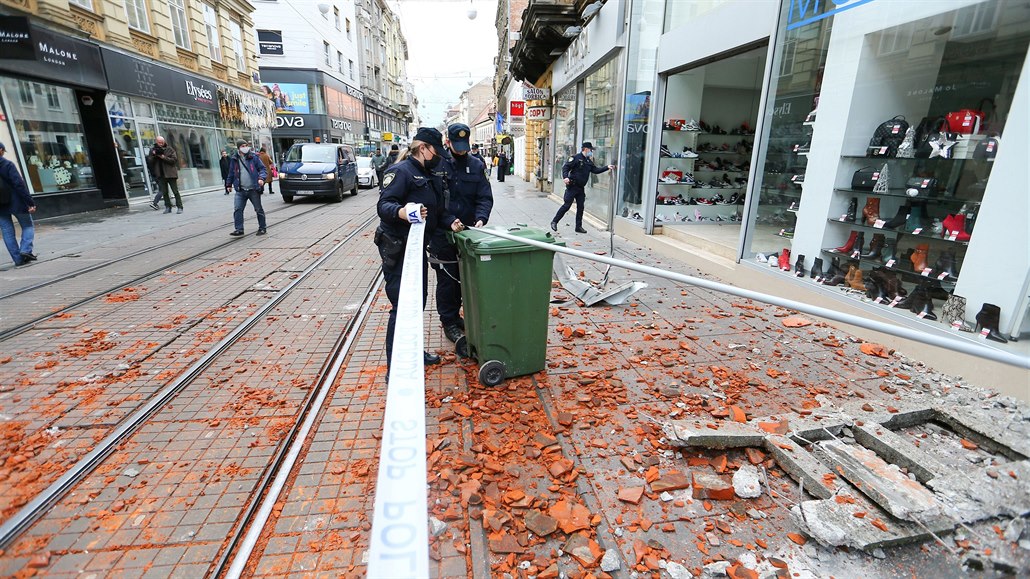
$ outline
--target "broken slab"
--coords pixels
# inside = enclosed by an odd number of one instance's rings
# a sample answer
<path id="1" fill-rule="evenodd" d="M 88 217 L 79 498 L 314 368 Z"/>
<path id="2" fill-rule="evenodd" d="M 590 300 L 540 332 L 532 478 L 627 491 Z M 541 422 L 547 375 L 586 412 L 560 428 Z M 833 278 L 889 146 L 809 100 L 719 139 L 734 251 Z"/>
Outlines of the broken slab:
<path id="1" fill-rule="evenodd" d="M 768 437 L 765 442 L 765 446 L 779 466 L 793 478 L 801 482 L 804 490 L 817 497 L 824 499 L 832 497 L 837 490 L 835 485 L 830 485 L 828 481 L 832 481 L 836 476 L 827 467 L 801 446 L 784 436 L 773 435 Z"/>
<path id="2" fill-rule="evenodd" d="M 716 422 L 696 420 L 667 421 L 663 426 L 663 431 L 669 443 L 675 446 L 717 448 L 736 448 L 761 446 L 766 433 L 754 425 L 729 421 Z"/>
<path id="3" fill-rule="evenodd" d="M 940 516 L 943 512 L 942 507 L 930 490 L 901 472 L 897 466 L 886 462 L 871 450 L 837 441 L 822 441 L 815 446 L 816 453 L 840 474 L 894 517 L 905 520 L 923 520 L 930 517 Z"/>
<path id="4" fill-rule="evenodd" d="M 971 439 L 978 444 L 994 452 L 1004 455 L 1013 460 L 1021 460 L 1030 457 L 1030 437 L 1023 433 L 1009 429 L 1007 424 L 999 423 L 991 418 L 991 413 L 954 405 L 945 406 L 941 405 L 935 408 L 936 418 L 950 427 L 961 435 Z"/>
<path id="5" fill-rule="evenodd" d="M 875 506 L 858 497 L 854 497 L 852 502 L 845 502 L 832 499 L 805 501 L 791 508 L 791 518 L 804 532 L 822 545 L 834 547 L 845 546 L 869 551 L 882 548 L 932 539 L 934 534 L 939 536 L 952 532 L 953 524 L 945 517 L 930 517 L 922 521 L 923 525 L 899 520 L 881 514 Z"/>
<path id="6" fill-rule="evenodd" d="M 709 473 L 692 471 L 691 476 L 692 486 L 691 484 L 693 498 L 698 499 L 727 500 L 733 500 L 735 497 L 733 486 L 721 476 Z"/>
<path id="7" fill-rule="evenodd" d="M 965 523 L 970 523 L 999 516 L 1022 517 L 1030 514 L 1030 459 L 995 466 L 971 468 L 953 472 L 932 480 L 927 484 L 937 495 L 949 515 Z"/>
<path id="8" fill-rule="evenodd" d="M 875 452 L 889 462 L 898 465 L 907 469 L 915 475 L 917 479 L 924 483 L 934 478 L 949 474 L 949 469 L 934 457 L 882 425 L 867 424 L 853 426 L 852 432 L 856 442 Z"/>
<path id="9" fill-rule="evenodd" d="M 915 426 L 934 419 L 936 414 L 929 400 L 918 399 L 912 400 L 882 402 L 884 401 L 853 400 L 846 403 L 842 406 L 843 411 L 855 420 L 866 424 L 871 423 L 881 424 L 893 430 Z"/>

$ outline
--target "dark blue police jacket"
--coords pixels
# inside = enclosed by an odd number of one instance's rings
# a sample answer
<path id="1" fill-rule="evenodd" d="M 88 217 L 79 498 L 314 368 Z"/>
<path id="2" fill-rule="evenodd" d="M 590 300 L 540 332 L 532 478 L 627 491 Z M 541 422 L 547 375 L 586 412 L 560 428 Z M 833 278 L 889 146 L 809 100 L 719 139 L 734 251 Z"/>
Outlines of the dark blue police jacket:
<path id="1" fill-rule="evenodd" d="M 444 212 L 444 189 L 442 180 L 428 171 L 415 159 L 409 157 L 404 160 L 394 164 L 385 172 L 379 200 L 377 204 L 377 212 L 380 217 L 383 230 L 397 238 L 406 239 L 410 224 L 407 220 L 398 217 L 399 210 L 409 203 L 420 203 L 427 207 L 426 230 L 425 239 L 427 243 L 433 232 L 440 224 L 453 222 L 453 218 L 447 221 Z"/>
<path id="2" fill-rule="evenodd" d="M 493 204 L 492 192 L 489 180 L 486 174 L 485 162 L 470 154 L 463 155 L 452 155 L 443 160 L 448 187 L 448 213 L 455 216 L 467 226 L 473 226 L 477 221 L 488 222 Z"/>
<path id="3" fill-rule="evenodd" d="M 592 159 L 586 157 L 581 152 L 569 158 L 562 168 L 562 178 L 569 178 L 570 180 L 568 187 L 582 188 L 587 184 L 590 174 L 598 174 L 603 173 L 608 170 L 607 166 L 600 168 L 593 164 Z"/>

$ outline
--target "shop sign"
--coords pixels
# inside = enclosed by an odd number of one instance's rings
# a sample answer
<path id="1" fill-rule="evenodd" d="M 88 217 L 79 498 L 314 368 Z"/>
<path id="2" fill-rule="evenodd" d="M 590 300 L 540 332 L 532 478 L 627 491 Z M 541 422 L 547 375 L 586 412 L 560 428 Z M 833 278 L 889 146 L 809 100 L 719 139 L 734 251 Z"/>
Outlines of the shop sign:
<path id="1" fill-rule="evenodd" d="M 13 16 L 0 16 L 0 52 L 4 59 L 15 60 L 36 60 L 36 55 L 31 37 L 29 21 L 27 17 Z"/>
<path id="2" fill-rule="evenodd" d="M 283 55 L 284 51 L 283 38 L 281 30 L 257 30 L 259 53 L 263 55 Z"/>
<path id="3" fill-rule="evenodd" d="M 351 122 L 340 119 L 330 118 L 332 128 L 344 131 L 352 131 L 353 126 Z"/>
<path id="4" fill-rule="evenodd" d="M 509 117 L 521 117 L 525 115 L 525 101 L 510 101 L 509 106 Z"/>
<path id="5" fill-rule="evenodd" d="M 364 97 L 363 93 L 359 90 L 349 85 L 346 85 L 347 94 L 355 98 L 359 99 L 363 99 Z"/>
<path id="6" fill-rule="evenodd" d="M 305 118 L 299 115 L 295 116 L 289 116 L 279 115 L 276 117 L 275 128 L 300 128 L 305 127 Z"/>
<path id="7" fill-rule="evenodd" d="M 549 100 L 551 93 L 549 88 L 543 88 L 529 87 L 523 86 L 523 98 L 526 100 Z"/>
<path id="8" fill-rule="evenodd" d="M 309 93 L 309 88 L 308 84 L 284 83 L 277 83 L 271 82 L 263 85 L 264 93 L 272 103 L 276 113 L 283 113 L 310 114 Z"/>
<path id="9" fill-rule="evenodd" d="M 134 57 L 111 49 L 103 48 L 102 53 L 110 90 L 114 92 L 179 104 L 198 109 L 216 111 L 221 115 L 231 114 L 220 109 L 217 97 L 217 85 L 213 82 L 201 77 L 185 74 L 150 61 Z"/>
<path id="10" fill-rule="evenodd" d="M 554 89 L 559 90 L 566 87 L 577 80 L 597 65 L 608 60 L 624 41 L 622 16 L 625 10 L 625 0 L 608 0 L 595 17 L 587 24 L 555 63 L 552 84 Z"/>
<path id="11" fill-rule="evenodd" d="M 550 107 L 528 107 L 526 110 L 526 121 L 543 121 L 550 120 L 551 116 L 551 111 Z"/>
<path id="12" fill-rule="evenodd" d="M 382 135 L 382 141 L 391 142 L 395 139 L 393 133 L 389 132 L 383 132 Z"/>
<path id="13" fill-rule="evenodd" d="M 369 130 L 368 133 L 368 139 L 372 141 L 378 141 L 382 140 L 382 135 L 379 131 Z"/>
<path id="14" fill-rule="evenodd" d="M 184 83 L 186 94 L 192 97 L 194 103 L 208 105 L 214 104 L 214 91 L 204 83 L 192 80 L 186 80 Z"/>
<path id="15" fill-rule="evenodd" d="M 525 135 L 525 126 L 511 126 L 509 132 L 510 135 L 516 137 L 520 137 Z"/>
<path id="16" fill-rule="evenodd" d="M 790 30 L 816 22 L 842 12 L 855 8 L 873 1 L 874 0 L 788 0 L 788 10 L 786 30 Z"/>

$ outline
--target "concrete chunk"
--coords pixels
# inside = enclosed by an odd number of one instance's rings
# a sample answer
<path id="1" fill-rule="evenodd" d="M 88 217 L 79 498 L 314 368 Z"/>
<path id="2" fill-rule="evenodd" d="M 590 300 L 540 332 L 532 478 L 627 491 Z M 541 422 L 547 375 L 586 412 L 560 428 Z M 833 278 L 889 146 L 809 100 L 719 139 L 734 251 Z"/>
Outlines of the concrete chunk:
<path id="1" fill-rule="evenodd" d="M 971 523 L 1000 516 L 1021 517 L 1030 515 L 1030 460 L 1026 460 L 987 467 L 973 468 L 953 472 L 930 481 L 928 485 L 937 495 L 949 515 L 965 523 Z M 989 475 L 988 472 L 995 474 L 996 478 Z"/>
<path id="2" fill-rule="evenodd" d="M 948 474 L 949 470 L 934 457 L 885 427 L 877 424 L 855 425 L 852 430 L 856 442 L 873 451 L 890 462 L 906 468 L 924 483 L 934 478 Z"/>
<path id="3" fill-rule="evenodd" d="M 930 403 L 918 398 L 914 400 L 898 401 L 891 402 L 854 400 L 843 405 L 844 411 L 856 420 L 865 423 L 878 423 L 895 430 L 915 426 L 934 419 L 936 414 Z"/>
<path id="4" fill-rule="evenodd" d="M 856 496 L 854 502 L 839 502 L 834 499 L 805 501 L 791 508 L 791 518 L 805 533 L 821 544 L 828 546 L 846 546 L 871 551 L 875 549 L 932 539 L 930 531 L 939 536 L 949 533 L 954 529 L 950 521 L 942 517 L 931 517 L 923 521 L 926 528 L 915 523 L 897 520 L 883 514 L 875 506 Z"/>
<path id="5" fill-rule="evenodd" d="M 720 421 L 716 423 L 696 420 L 669 421 L 663 425 L 663 430 L 670 444 L 675 446 L 717 448 L 730 448 L 753 447 L 762 445 L 765 433 L 755 426 L 729 421 Z M 710 428 L 709 425 L 715 425 L 717 428 Z"/>
<path id="6" fill-rule="evenodd" d="M 886 462 L 870 450 L 838 441 L 824 441 L 816 445 L 817 451 L 832 466 L 863 493 L 881 506 L 894 517 L 905 520 L 923 519 L 942 514 L 941 506 L 930 490 L 903 474 L 897 466 Z"/>
<path id="7" fill-rule="evenodd" d="M 771 435 L 765 440 L 765 447 L 776 461 L 778 465 L 794 479 L 802 482 L 804 490 L 817 497 L 825 499 L 833 496 L 836 491 L 836 485 L 832 482 L 837 477 L 810 453 L 798 444 L 783 436 Z"/>
<path id="8" fill-rule="evenodd" d="M 957 432 L 992 451 L 1002 454 L 1013 460 L 1021 460 L 1030 457 L 1030 438 L 1021 433 L 1008 429 L 1006 424 L 997 422 L 992 419 L 992 414 L 988 412 L 978 412 L 962 406 L 949 405 L 935 407 L 936 418 L 950 427 Z"/>

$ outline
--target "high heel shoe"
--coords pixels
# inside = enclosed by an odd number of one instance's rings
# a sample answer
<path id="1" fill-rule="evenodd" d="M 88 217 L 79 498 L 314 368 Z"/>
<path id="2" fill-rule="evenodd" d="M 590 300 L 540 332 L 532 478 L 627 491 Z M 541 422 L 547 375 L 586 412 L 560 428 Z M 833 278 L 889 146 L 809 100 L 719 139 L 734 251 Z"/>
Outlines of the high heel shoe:
<path id="1" fill-rule="evenodd" d="M 918 244 L 910 258 L 913 268 L 913 272 L 920 273 L 927 268 L 927 264 L 928 244 Z"/>
<path id="2" fill-rule="evenodd" d="M 840 247 L 834 248 L 833 252 L 847 254 L 851 252 L 859 235 L 858 231 L 852 230 L 848 239 L 846 243 Z"/>
<path id="3" fill-rule="evenodd" d="M 873 234 L 873 236 L 869 246 L 869 253 L 861 254 L 861 259 L 877 259 L 881 257 L 883 248 L 886 244 L 886 239 L 884 234 Z"/>
<path id="4" fill-rule="evenodd" d="M 879 211 L 880 199 L 877 197 L 868 197 L 865 205 L 863 209 L 863 214 L 866 225 L 873 226 L 878 219 L 879 221 Z"/>
<path id="5" fill-rule="evenodd" d="M 856 222 L 857 215 L 857 209 L 858 201 L 857 197 L 852 197 L 846 212 L 845 221 L 851 223 Z"/>
<path id="6" fill-rule="evenodd" d="M 910 209 L 910 205 L 906 204 L 899 208 L 897 214 L 885 223 L 883 227 L 884 229 L 893 230 L 905 224 L 907 220 Z"/>
<path id="7" fill-rule="evenodd" d="M 986 339 L 1006 344 L 1008 340 L 1002 336 L 999 330 L 1000 318 L 1000 307 L 996 305 L 984 303 L 981 310 L 975 317 L 976 323 L 975 332 L 979 333 L 984 329 L 989 330 Z"/>
<path id="8" fill-rule="evenodd" d="M 822 258 L 818 257 L 814 259 L 814 262 L 810 273 L 810 277 L 814 279 L 819 279 L 823 278 L 823 274 L 822 267 L 823 262 Z"/>
<path id="9" fill-rule="evenodd" d="M 805 256 L 799 253 L 795 265 L 795 277 L 803 277 L 805 274 L 804 261 L 805 263 Z"/>

